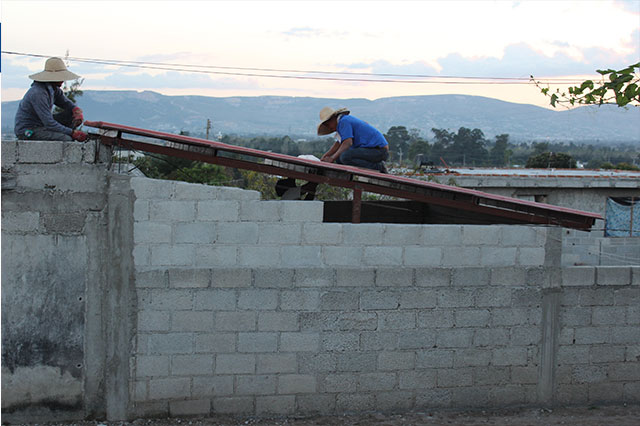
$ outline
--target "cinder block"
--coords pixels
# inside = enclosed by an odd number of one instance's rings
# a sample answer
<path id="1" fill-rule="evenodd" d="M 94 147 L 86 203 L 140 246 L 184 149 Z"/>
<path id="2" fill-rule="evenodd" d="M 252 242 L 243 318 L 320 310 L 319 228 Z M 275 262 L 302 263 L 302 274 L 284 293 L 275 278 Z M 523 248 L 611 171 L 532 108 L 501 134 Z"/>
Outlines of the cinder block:
<path id="1" fill-rule="evenodd" d="M 421 310 L 418 314 L 418 328 L 450 328 L 454 326 L 454 322 L 453 313 L 450 309 L 439 309 L 435 309 L 425 310 Z"/>
<path id="2" fill-rule="evenodd" d="M 527 349 L 523 347 L 509 347 L 507 348 L 496 348 L 492 350 L 492 365 L 497 366 L 508 366 L 527 365 Z"/>
<path id="3" fill-rule="evenodd" d="M 204 288 L 209 287 L 211 280 L 211 269 L 169 269 L 168 272 L 169 286 L 173 288 Z"/>
<path id="4" fill-rule="evenodd" d="M 193 293 L 193 306 L 196 311 L 230 311 L 236 309 L 236 293 L 232 290 L 221 290 L 203 289 Z"/>
<path id="5" fill-rule="evenodd" d="M 473 381 L 473 368 L 456 368 L 454 369 L 439 369 L 437 372 L 437 386 L 450 388 L 454 387 L 467 386 L 471 386 Z"/>
<path id="6" fill-rule="evenodd" d="M 281 210 L 284 203 L 281 201 L 240 201 L 239 219 L 242 221 L 255 222 L 280 222 L 282 219 L 282 214 Z"/>
<path id="7" fill-rule="evenodd" d="M 611 328 L 611 333 L 610 342 L 614 344 L 632 344 L 640 342 L 640 328 L 635 326 L 619 326 Z"/>
<path id="8" fill-rule="evenodd" d="M 136 378 L 147 377 L 160 377 L 169 375 L 169 356 L 152 356 L 138 355 L 136 358 Z"/>
<path id="9" fill-rule="evenodd" d="M 195 246 L 190 244 L 182 245 L 177 245 L 162 244 L 158 245 L 152 245 L 150 248 L 150 256 L 151 265 L 156 266 L 190 266 L 194 264 Z"/>
<path id="10" fill-rule="evenodd" d="M 375 373 L 367 373 L 361 374 L 358 378 L 358 382 L 357 387 L 358 391 L 385 391 L 392 390 L 396 384 L 396 374 L 388 372 L 379 372 Z"/>
<path id="11" fill-rule="evenodd" d="M 399 299 L 400 295 L 394 292 L 380 291 L 365 291 L 361 293 L 360 300 L 360 308 L 363 310 L 382 310 L 397 309 L 399 306 Z"/>
<path id="12" fill-rule="evenodd" d="M 373 286 L 375 281 L 375 270 L 370 268 L 341 268 L 336 270 L 336 285 L 339 287 L 349 287 L 353 286 L 360 287 L 364 287 Z"/>
<path id="13" fill-rule="evenodd" d="M 321 341 L 321 350 L 333 352 L 343 352 L 348 351 L 353 352 L 358 350 L 359 346 L 359 334 L 351 332 L 328 332 L 326 333 L 322 333 L 320 337 Z M 374 364 L 373 368 L 375 368 Z"/>
<path id="14" fill-rule="evenodd" d="M 640 286 L 640 267 L 634 267 L 636 266 L 632 267 L 631 266 L 632 274 L 632 285 Z"/>
<path id="15" fill-rule="evenodd" d="M 501 245 L 506 246 L 514 246 L 519 247 L 528 246 L 532 247 L 540 244 L 538 241 L 538 235 L 534 226 L 500 226 Z"/>
<path id="16" fill-rule="evenodd" d="M 321 246 L 297 246 L 293 245 L 291 246 L 287 245 L 282 247 L 282 259 L 281 261 L 283 266 L 291 267 L 310 266 L 319 266 L 323 265 L 322 250 Z"/>
<path id="17" fill-rule="evenodd" d="M 132 177 L 130 181 L 131 187 L 134 191 L 137 199 L 154 200 L 167 200 L 172 197 L 176 183 L 175 181 L 153 179 L 142 177 Z"/>
<path id="18" fill-rule="evenodd" d="M 575 267 L 566 267 L 562 269 L 562 286 L 583 286 L 587 287 L 595 284 L 595 274 L 596 268 L 589 266 L 579 266 Z"/>
<path id="19" fill-rule="evenodd" d="M 473 225 L 464 225 L 462 228 L 462 244 L 465 246 L 498 246 L 501 227 L 497 226 Z"/>
<path id="20" fill-rule="evenodd" d="M 460 349 L 455 351 L 454 358 L 454 368 L 479 367 L 486 367 L 490 365 L 492 355 L 491 350 L 487 349 L 472 348 L 470 349 Z"/>
<path id="21" fill-rule="evenodd" d="M 305 243 L 313 245 L 332 245 L 339 244 L 342 240 L 342 224 L 336 223 L 303 223 L 302 228 L 302 238 Z"/>
<path id="22" fill-rule="evenodd" d="M 438 289 L 438 300 L 437 305 L 444 308 L 461 307 L 470 307 L 474 305 L 474 292 L 470 290 L 464 289 Z"/>
<path id="23" fill-rule="evenodd" d="M 419 225 L 388 224 L 384 225 L 383 244 L 389 246 L 398 246 L 421 245 L 423 238 L 422 233 L 423 227 Z"/>
<path id="24" fill-rule="evenodd" d="M 245 310 L 275 310 L 278 305 L 278 290 L 260 289 L 258 290 L 242 290 L 239 292 L 238 303 L 238 308 Z"/>
<path id="25" fill-rule="evenodd" d="M 337 355 L 333 353 L 315 353 L 309 352 L 305 353 L 303 352 L 297 354 L 299 368 L 298 372 L 302 374 L 313 374 L 317 376 L 321 374 L 328 374 L 336 371 L 337 361 Z"/>
<path id="26" fill-rule="evenodd" d="M 257 223 L 249 222 L 220 222 L 217 227 L 218 234 L 216 240 L 218 244 L 256 244 L 258 240 L 259 231 Z"/>
<path id="27" fill-rule="evenodd" d="M 238 352 L 260 353 L 276 352 L 278 344 L 278 334 L 274 332 L 249 332 L 251 333 L 241 332 L 238 336 Z"/>
<path id="28" fill-rule="evenodd" d="M 558 347 L 557 358 L 558 365 L 565 365 L 586 364 L 589 359 L 589 346 L 583 345 L 578 346 L 572 345 L 562 345 Z"/>
<path id="29" fill-rule="evenodd" d="M 384 391 L 376 394 L 376 406 L 382 411 L 401 411 L 405 412 L 411 410 L 413 407 L 414 400 L 412 392 L 404 391 Z"/>
<path id="30" fill-rule="evenodd" d="M 215 326 L 217 331 L 254 331 L 257 329 L 256 322 L 256 312 L 217 312 L 215 315 Z"/>
<path id="31" fill-rule="evenodd" d="M 604 288 L 598 288 L 596 289 L 581 289 L 579 292 L 579 304 L 582 306 L 602 306 L 613 305 L 614 299 L 614 293 L 608 289 Z"/>
<path id="32" fill-rule="evenodd" d="M 574 382 L 579 383 L 600 383 L 607 380 L 607 367 L 600 365 L 577 365 L 573 367 L 573 372 L 572 376 Z"/>
<path id="33" fill-rule="evenodd" d="M 544 265 L 545 261 L 545 249 L 538 247 L 518 247 L 518 251 L 516 260 L 516 264 L 524 266 L 533 266 Z"/>
<path id="34" fill-rule="evenodd" d="M 251 270 L 244 268 L 221 268 L 212 270 L 212 287 L 224 287 L 228 288 L 243 287 L 248 287 L 252 285 L 252 275 Z"/>
<path id="35" fill-rule="evenodd" d="M 323 311 L 330 311 L 334 310 L 343 311 L 353 311 L 358 309 L 359 298 L 357 293 L 345 291 L 329 291 L 331 292 L 326 292 L 321 295 L 320 304 L 320 309 Z"/>
<path id="36" fill-rule="evenodd" d="M 400 297 L 400 306 L 404 309 L 417 309 L 434 308 L 437 304 L 437 300 L 438 294 L 436 289 L 421 289 L 419 290 L 406 290 L 401 292 Z"/>
<path id="37" fill-rule="evenodd" d="M 213 313 L 206 311 L 177 311 L 172 313 L 171 330 L 174 331 L 196 332 L 201 331 L 205 332 L 213 330 Z"/>
<path id="38" fill-rule="evenodd" d="M 74 142 L 68 142 L 63 144 L 63 163 L 79 163 L 83 162 L 84 155 L 85 145 L 84 143 Z M 93 150 L 93 147 L 87 146 L 86 145 L 86 149 Z"/>
<path id="39" fill-rule="evenodd" d="M 403 263 L 403 251 L 402 247 L 364 247 L 363 262 L 365 265 L 378 266 L 401 266 Z"/>
<path id="40" fill-rule="evenodd" d="M 254 245 L 238 246 L 238 264 L 241 266 L 250 267 L 281 266 L 283 261 L 283 256 L 281 253 L 281 247 L 277 245 L 269 245 L 271 246 L 264 245 L 260 246 Z"/>
<path id="41" fill-rule="evenodd" d="M 213 405 L 213 409 L 214 413 L 243 415 L 254 414 L 255 412 L 254 397 L 223 397 L 221 398 L 214 398 L 212 403 Z"/>
<path id="42" fill-rule="evenodd" d="M 426 287 L 448 287 L 451 283 L 451 269 L 447 268 L 416 268 L 415 273 L 415 281 L 417 286 Z"/>
<path id="43" fill-rule="evenodd" d="M 48 164 L 61 163 L 63 158 L 63 149 L 64 143 L 57 141 L 29 141 L 28 143 L 24 142 L 19 142 L 17 145 L 17 155 L 19 163 L 28 164 Z"/>
<path id="44" fill-rule="evenodd" d="M 631 267 L 613 266 L 598 266 L 596 269 L 596 281 L 598 286 L 619 286 L 631 284 Z"/>
<path id="45" fill-rule="evenodd" d="M 259 354 L 257 357 L 257 365 L 256 372 L 260 374 L 296 373 L 297 369 L 297 359 L 295 354 L 286 354 L 278 353 L 276 354 Z"/>
<path id="46" fill-rule="evenodd" d="M 139 222 L 144 222 L 149 220 L 150 215 L 149 208 L 150 204 L 148 200 L 138 200 L 138 199 L 134 201 L 134 211 L 133 213 L 134 221 Z"/>
<path id="47" fill-rule="evenodd" d="M 446 408 L 452 405 L 451 397 L 452 389 L 428 389 L 430 390 L 416 392 L 415 407 L 423 409 L 430 408 Z"/>
<path id="48" fill-rule="evenodd" d="M 317 392 L 317 384 L 315 376 L 311 375 L 295 374 L 287 374 L 278 376 L 278 394 L 300 394 Z"/>
<path id="49" fill-rule="evenodd" d="M 7 141 L 3 140 L 0 144 L 1 148 L 1 165 L 3 169 L 12 167 L 17 162 L 18 142 L 16 141 Z"/>
<path id="50" fill-rule="evenodd" d="M 297 411 L 303 414 L 310 415 L 329 415 L 335 413 L 336 397 L 335 395 L 322 395 L 314 394 L 312 395 L 300 395 L 296 396 L 297 405 L 298 407 Z"/>
<path id="51" fill-rule="evenodd" d="M 592 324 L 596 326 L 607 325 L 626 324 L 626 312 L 627 310 L 625 306 L 594 306 L 592 309 Z"/>
<path id="52" fill-rule="evenodd" d="M 256 364 L 256 358 L 254 354 L 217 354 L 215 362 L 215 374 L 252 374 L 255 372 Z"/>
<path id="53" fill-rule="evenodd" d="M 607 346 L 592 346 L 590 349 L 590 355 L 589 359 L 591 363 L 616 363 L 625 361 L 625 346 Z"/>
<path id="54" fill-rule="evenodd" d="M 151 295 L 152 295 L 150 303 L 145 308 L 162 311 L 191 310 L 192 308 L 192 292 L 187 290 L 179 290 L 153 289 Z"/>
<path id="55" fill-rule="evenodd" d="M 499 307 L 512 306 L 512 291 L 507 288 L 479 288 L 476 294 L 476 300 L 475 302 L 477 307 Z M 539 289 L 528 290 L 513 290 L 513 306 L 537 306 L 540 302 Z M 523 302 L 518 303 L 519 299 Z M 518 298 L 520 294 L 520 299 Z"/>
<path id="56" fill-rule="evenodd" d="M 138 331 L 169 331 L 170 327 L 170 312 L 156 311 L 143 310 L 138 312 L 137 319 Z"/>
<path id="57" fill-rule="evenodd" d="M 156 200 L 150 202 L 150 220 L 154 221 L 177 222 L 190 222 L 195 220 L 196 214 L 196 203 L 192 201 L 179 201 L 175 200 L 161 201 L 154 201 Z"/>
<path id="58" fill-rule="evenodd" d="M 232 245 L 227 246 L 221 245 L 197 245 L 196 252 L 195 265 L 198 267 L 234 267 L 238 265 L 237 256 L 238 248 Z"/>
<path id="59" fill-rule="evenodd" d="M 149 397 L 151 400 L 158 399 L 180 399 L 187 398 L 191 396 L 190 388 L 191 380 L 190 378 L 162 378 L 158 379 L 151 379 L 149 382 Z"/>
<path id="60" fill-rule="evenodd" d="M 534 326 L 526 326 L 522 327 L 513 327 L 511 330 L 511 344 L 514 346 L 527 346 L 538 345 L 541 340 L 541 328 Z"/>
<path id="61" fill-rule="evenodd" d="M 337 314 L 337 320 L 331 325 L 335 324 L 335 327 L 327 327 L 327 329 L 334 329 L 347 331 L 366 330 L 376 330 L 378 326 L 378 319 L 376 313 L 360 312 L 343 312 Z"/>
<path id="62" fill-rule="evenodd" d="M 489 347 L 502 346 L 508 344 L 509 340 L 509 330 L 505 328 L 488 328 L 484 329 L 476 329 L 474 333 L 473 341 L 473 345 L 477 347 L 482 347 L 491 346 Z"/>
<path id="63" fill-rule="evenodd" d="M 196 218 L 200 221 L 231 222 L 235 222 L 239 221 L 239 212 L 240 206 L 239 201 L 231 200 L 205 200 L 207 201 L 197 200 L 197 213 Z"/>
<path id="64" fill-rule="evenodd" d="M 132 251 L 133 258 L 135 263 L 136 267 L 150 267 L 151 260 L 150 246 L 146 244 L 144 245 L 135 245 Z"/>
<path id="65" fill-rule="evenodd" d="M 416 329 L 416 313 L 411 311 L 407 312 L 392 312 L 386 311 L 378 314 L 378 330 L 399 330 Z"/>
<path id="66" fill-rule="evenodd" d="M 256 399 L 256 415 L 289 415 L 294 413 L 295 409 L 295 395 L 281 395 L 279 396 L 258 396 Z"/>
<path id="67" fill-rule="evenodd" d="M 277 380 L 275 375 L 252 375 L 250 376 L 238 376 L 237 381 L 236 393 L 240 395 L 272 395 L 276 393 Z"/>
<path id="68" fill-rule="evenodd" d="M 258 317 L 258 331 L 295 331 L 299 329 L 298 314 L 294 312 L 259 312 Z"/>
<path id="69" fill-rule="evenodd" d="M 337 354 L 337 364 L 336 371 L 341 372 L 368 372 L 375 371 L 377 360 L 377 355 L 374 353 L 347 352 Z"/>
<path id="70" fill-rule="evenodd" d="M 303 222 L 307 223 L 312 222 L 322 223 L 324 211 L 323 202 L 317 201 L 286 201 L 281 203 L 282 220 L 285 222 Z"/>
<path id="71" fill-rule="evenodd" d="M 299 288 L 310 287 L 330 287 L 336 285 L 336 274 L 335 269 L 323 268 L 297 268 L 295 271 L 295 286 Z M 285 281 L 287 284 L 292 285 L 293 283 Z M 258 286 L 257 281 L 256 284 Z"/>
<path id="72" fill-rule="evenodd" d="M 453 329 L 451 330 L 439 330 L 437 333 L 436 343 L 438 347 L 445 348 L 463 348 L 470 347 L 473 339 L 474 331 L 471 329 Z"/>
<path id="73" fill-rule="evenodd" d="M 462 226 L 458 225 L 428 225 L 423 227 L 423 245 L 436 247 L 445 246 L 462 246 Z"/>
<path id="74" fill-rule="evenodd" d="M 438 266 L 442 264 L 442 249 L 439 247 L 431 247 L 412 246 L 404 248 L 404 265 L 409 266 Z"/>
<path id="75" fill-rule="evenodd" d="M 283 244 L 300 245 L 302 241 L 302 225 L 299 223 L 264 223 L 259 225 L 259 235 L 258 240 L 259 244 Z"/>
<path id="76" fill-rule="evenodd" d="M 171 376 L 182 376 L 189 375 L 187 376 L 202 375 L 206 376 L 213 374 L 213 355 L 207 354 L 200 355 L 176 355 L 172 357 L 171 364 Z"/>
<path id="77" fill-rule="evenodd" d="M 507 266 L 516 264 L 517 249 L 514 247 L 480 247 L 480 261 L 482 265 L 489 266 Z"/>
<path id="78" fill-rule="evenodd" d="M 457 268 L 452 270 L 452 286 L 462 287 L 481 286 L 485 287 L 489 285 L 490 269 L 486 268 L 467 267 L 465 268 Z"/>
<path id="79" fill-rule="evenodd" d="M 281 292 L 280 299 L 280 309 L 286 311 L 317 311 L 320 307 L 320 292 L 312 290 L 298 291 L 290 291 L 286 290 Z"/>
<path id="80" fill-rule="evenodd" d="M 455 310 L 455 323 L 456 327 L 485 327 L 489 324 L 490 318 L 490 311 L 487 309 L 469 309 L 465 310 Z"/>
<path id="81" fill-rule="evenodd" d="M 197 400 L 169 401 L 169 412 L 172 417 L 183 416 L 189 416 L 206 415 L 210 414 L 211 410 L 211 401 L 208 399 L 201 399 Z"/>
<path id="82" fill-rule="evenodd" d="M 2 232 L 20 232 L 22 233 L 37 232 L 39 228 L 40 220 L 40 212 L 22 212 L 6 211 L 2 210 Z"/>
<path id="83" fill-rule="evenodd" d="M 621 288 L 615 289 L 613 293 L 615 305 L 623 305 L 640 306 L 640 288 L 634 286 L 634 287 L 625 288 Z"/>
<path id="84" fill-rule="evenodd" d="M 374 332 L 362 331 L 361 336 L 360 349 L 364 351 L 371 351 L 394 350 L 399 349 L 399 333 L 395 331 L 383 332 L 376 331 Z"/>
<path id="85" fill-rule="evenodd" d="M 417 330 L 400 331 L 398 334 L 398 349 L 422 349 L 434 347 L 436 343 L 436 332 L 432 330 L 417 329 Z"/>
<path id="86" fill-rule="evenodd" d="M 408 268 L 409 269 L 403 268 L 400 269 L 396 268 L 380 268 L 376 270 L 375 281 L 376 286 L 381 287 L 404 287 L 413 286 L 415 278 L 414 275 L 414 269 Z"/>
<path id="87" fill-rule="evenodd" d="M 399 389 L 408 390 L 418 390 L 432 388 L 436 386 L 436 369 L 432 370 L 424 370 L 404 371 L 398 372 Z"/>
<path id="88" fill-rule="evenodd" d="M 193 377 L 193 382 L 192 395 L 195 397 L 227 396 L 231 396 L 234 391 L 234 376 L 221 376 L 199 377 Z"/>
<path id="89" fill-rule="evenodd" d="M 623 400 L 624 387 L 624 383 L 591 383 L 588 388 L 589 401 L 596 403 L 615 403 Z"/>
<path id="90" fill-rule="evenodd" d="M 326 265 L 333 266 L 348 266 L 363 264 L 364 247 L 360 246 L 322 246 L 322 252 L 323 260 Z"/>
<path id="91" fill-rule="evenodd" d="M 456 266 L 460 267 L 469 266 L 480 266 L 480 247 L 445 247 L 443 249 L 442 266 Z"/>
<path id="92" fill-rule="evenodd" d="M 345 224 L 343 226 L 343 244 L 349 246 L 364 245 L 381 246 L 384 228 L 378 224 Z"/>
<path id="93" fill-rule="evenodd" d="M 405 352 L 395 351 L 386 351 L 378 353 L 378 370 L 383 371 L 410 370 L 415 368 L 415 353 L 412 351 Z"/>
<path id="94" fill-rule="evenodd" d="M 148 338 L 148 350 L 150 354 L 190 354 L 193 350 L 193 333 L 169 333 L 167 334 L 151 334 Z"/>
<path id="95" fill-rule="evenodd" d="M 375 410 L 376 407 L 375 394 L 359 393 L 337 393 L 336 405 L 338 412 L 366 412 Z"/>
<path id="96" fill-rule="evenodd" d="M 335 393 L 340 392 L 355 392 L 357 384 L 357 377 L 355 374 L 344 373 L 340 374 L 327 374 L 321 382 L 319 387 L 321 388 L 323 392 Z"/>
<path id="97" fill-rule="evenodd" d="M 208 244 L 215 243 L 217 235 L 216 225 L 211 223 L 197 222 L 199 223 L 176 223 L 173 227 L 173 242 L 177 244 Z"/>
<path id="98" fill-rule="evenodd" d="M 177 181 L 174 188 L 173 198 L 177 200 L 192 200 L 213 199 L 217 199 L 218 195 L 220 191 L 220 187 L 197 183 L 190 183 Z"/>
<path id="99" fill-rule="evenodd" d="M 217 354 L 222 353 L 231 353 L 236 352 L 236 333 L 221 333 L 205 334 L 199 333 L 195 335 L 195 353 L 215 353 Z"/>

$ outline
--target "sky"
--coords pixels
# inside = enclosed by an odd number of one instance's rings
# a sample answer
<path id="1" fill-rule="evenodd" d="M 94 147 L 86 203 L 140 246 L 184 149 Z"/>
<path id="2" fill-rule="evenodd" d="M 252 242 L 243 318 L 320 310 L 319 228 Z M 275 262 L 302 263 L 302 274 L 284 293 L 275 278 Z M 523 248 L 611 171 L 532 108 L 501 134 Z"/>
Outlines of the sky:
<path id="1" fill-rule="evenodd" d="M 57 1 L 3 0 L 0 7 L 2 57 L 1 80 L 3 101 L 20 99 L 30 86 L 29 75 L 43 70 L 46 57 L 69 55 L 68 68 L 84 78 L 82 90 L 151 90 L 167 95 L 242 96 L 285 96 L 375 99 L 394 96 L 461 94 L 484 96 L 514 102 L 549 107 L 549 101 L 536 86 L 527 81 L 530 75 L 551 85 L 551 89 L 562 87 L 561 82 L 580 82 L 587 78 L 599 78 L 596 69 L 620 69 L 640 61 L 640 0 L 524 1 L 258 1 L 130 1 L 112 0 Z M 120 66 L 124 60 L 135 66 Z"/>

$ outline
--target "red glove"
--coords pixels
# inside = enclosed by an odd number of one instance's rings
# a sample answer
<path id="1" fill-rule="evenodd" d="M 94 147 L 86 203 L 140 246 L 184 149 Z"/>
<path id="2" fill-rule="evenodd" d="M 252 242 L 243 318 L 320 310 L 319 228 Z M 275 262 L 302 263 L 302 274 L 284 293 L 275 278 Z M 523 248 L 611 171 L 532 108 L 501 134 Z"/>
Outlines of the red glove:
<path id="1" fill-rule="evenodd" d="M 87 140 L 87 134 L 83 132 L 78 130 L 74 130 L 72 133 L 72 139 L 76 140 L 77 141 L 83 142 Z"/>
<path id="2" fill-rule="evenodd" d="M 78 107 L 74 107 L 72 111 L 72 128 L 75 128 L 82 124 L 83 120 L 83 111 Z"/>

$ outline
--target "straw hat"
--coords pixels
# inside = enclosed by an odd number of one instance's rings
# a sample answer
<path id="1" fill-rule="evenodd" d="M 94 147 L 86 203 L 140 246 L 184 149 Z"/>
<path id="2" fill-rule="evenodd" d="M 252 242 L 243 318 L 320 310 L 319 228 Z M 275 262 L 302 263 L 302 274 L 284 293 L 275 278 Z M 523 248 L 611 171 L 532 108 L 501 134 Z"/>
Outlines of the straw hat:
<path id="1" fill-rule="evenodd" d="M 324 124 L 333 117 L 339 114 L 348 114 L 351 112 L 345 108 L 341 108 L 337 110 L 333 110 L 333 109 L 329 107 L 325 107 L 320 111 L 319 115 L 321 123 L 317 126 L 317 135 L 326 135 L 333 132 Z"/>
<path id="2" fill-rule="evenodd" d="M 29 76 L 30 79 L 40 82 L 58 82 L 78 79 L 81 77 L 72 72 L 68 71 L 62 59 L 55 57 L 47 59 L 44 71 Z"/>

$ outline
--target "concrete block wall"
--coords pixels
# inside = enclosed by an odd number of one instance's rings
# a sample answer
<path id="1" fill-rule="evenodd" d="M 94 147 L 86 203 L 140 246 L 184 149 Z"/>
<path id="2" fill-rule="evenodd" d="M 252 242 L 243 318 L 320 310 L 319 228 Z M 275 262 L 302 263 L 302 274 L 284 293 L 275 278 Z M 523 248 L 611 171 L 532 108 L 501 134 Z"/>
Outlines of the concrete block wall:
<path id="1" fill-rule="evenodd" d="M 548 229 L 543 227 L 515 226 L 511 227 L 489 226 L 364 224 L 322 223 L 323 203 L 316 201 L 260 201 L 258 192 L 132 177 L 131 183 L 136 197 L 134 208 L 135 227 L 134 250 L 136 267 L 141 270 L 162 267 L 331 267 L 361 265 L 369 267 L 388 266 L 418 267 L 423 266 L 536 266 L 544 264 Z"/>
<path id="2" fill-rule="evenodd" d="M 562 264 L 566 266 L 582 266 L 586 265 L 595 266 L 626 266 L 637 265 L 640 261 L 640 238 L 636 237 L 605 237 L 599 236 L 595 233 L 585 232 L 573 230 L 565 230 L 563 238 Z"/>
<path id="3" fill-rule="evenodd" d="M 107 203 L 107 163 L 110 157 L 109 151 L 92 142 L 85 144 L 35 141 L 23 142 L 2 142 L 2 403 L 3 419 L 12 416 L 23 416 L 26 421 L 80 418 L 88 414 L 104 415 L 105 409 L 98 396 L 102 370 L 101 364 L 86 343 L 100 334 L 100 325 L 91 320 L 99 310 L 90 287 L 97 289 L 104 287 L 103 270 L 100 260 L 103 255 Z"/>

